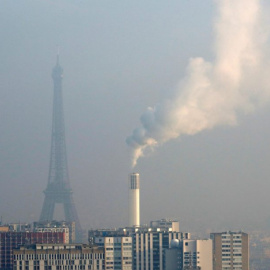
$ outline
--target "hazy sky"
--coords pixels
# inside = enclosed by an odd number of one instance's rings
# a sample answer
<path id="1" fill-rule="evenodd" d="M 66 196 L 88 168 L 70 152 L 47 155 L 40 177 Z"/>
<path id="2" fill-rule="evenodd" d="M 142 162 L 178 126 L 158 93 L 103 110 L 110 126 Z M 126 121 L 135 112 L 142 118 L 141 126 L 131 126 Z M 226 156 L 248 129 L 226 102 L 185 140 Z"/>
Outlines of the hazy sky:
<path id="1" fill-rule="evenodd" d="M 137 1 L 63 0 L 2 0 L 0 12 L 0 116 L 0 213 L 4 222 L 35 221 L 39 218 L 48 178 L 53 89 L 51 73 L 56 61 L 57 46 L 60 46 L 60 63 L 64 70 L 63 89 L 67 148 L 70 178 L 77 210 L 84 229 L 125 226 L 128 222 L 127 204 L 128 174 L 134 170 L 141 174 L 141 219 L 143 223 L 163 217 L 179 219 L 181 230 L 198 231 L 208 229 L 219 230 L 264 228 L 270 216 L 269 208 L 270 172 L 270 106 L 267 99 L 265 105 L 256 108 L 252 114 L 239 114 L 236 126 L 223 126 L 205 130 L 192 136 L 183 136 L 165 143 L 154 151 L 139 159 L 136 167 L 131 169 L 130 150 L 124 141 L 140 123 L 140 116 L 148 107 L 172 98 L 182 78 L 186 76 L 186 67 L 191 57 L 202 57 L 211 63 L 215 57 L 214 49 L 215 37 L 213 24 L 217 17 L 216 1 L 204 0 Z M 261 3 L 263 9 L 269 8 L 266 3 Z"/>

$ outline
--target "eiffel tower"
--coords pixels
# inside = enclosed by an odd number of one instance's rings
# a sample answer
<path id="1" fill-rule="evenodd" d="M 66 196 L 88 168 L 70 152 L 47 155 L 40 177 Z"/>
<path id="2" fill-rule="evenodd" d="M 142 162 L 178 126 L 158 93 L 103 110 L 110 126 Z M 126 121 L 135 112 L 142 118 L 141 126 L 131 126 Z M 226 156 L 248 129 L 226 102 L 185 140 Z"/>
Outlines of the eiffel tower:
<path id="1" fill-rule="evenodd" d="M 57 59 L 56 66 L 53 68 L 52 75 L 54 86 L 53 112 L 52 123 L 51 148 L 49 174 L 47 187 L 44 192 L 45 196 L 39 222 L 46 221 L 52 221 L 55 207 L 56 204 L 63 204 L 65 219 L 68 222 L 75 222 L 76 238 L 77 242 L 82 240 L 82 231 L 73 198 L 73 193 L 70 184 L 68 173 L 65 139 L 65 133 L 63 109 L 62 94 L 62 80 L 63 70 L 59 63 L 59 55 L 57 55 Z"/>

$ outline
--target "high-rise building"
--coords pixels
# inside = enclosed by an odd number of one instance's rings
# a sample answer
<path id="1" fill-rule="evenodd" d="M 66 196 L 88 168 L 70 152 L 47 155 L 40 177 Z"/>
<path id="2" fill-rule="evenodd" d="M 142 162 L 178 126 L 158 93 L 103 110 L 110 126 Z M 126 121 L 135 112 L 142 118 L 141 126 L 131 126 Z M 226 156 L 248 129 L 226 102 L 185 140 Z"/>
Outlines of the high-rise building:
<path id="1" fill-rule="evenodd" d="M 55 244 L 51 245 L 45 244 L 36 244 L 34 245 L 29 245 L 20 247 L 14 250 L 14 256 L 13 254 L 14 262 L 13 270 L 79 270 L 83 269 L 96 270 L 104 270 L 104 250 L 96 247 L 93 247 L 81 244 Z"/>
<path id="2" fill-rule="evenodd" d="M 132 227 L 136 227 L 140 226 L 140 177 L 138 173 L 133 173 L 129 175 L 129 226 Z"/>
<path id="3" fill-rule="evenodd" d="M 97 230 L 89 230 L 88 232 L 89 244 L 104 248 L 105 256 L 105 269 L 118 270 L 118 269 L 127 270 L 132 270 L 132 237 L 129 235 L 130 231 L 125 229 L 99 229 Z"/>
<path id="4" fill-rule="evenodd" d="M 213 258 L 212 247 L 212 239 L 198 240 L 178 240 L 174 239 L 171 243 L 171 247 L 165 250 L 165 270 L 198 270 L 196 269 L 204 270 L 213 270 L 213 263 L 212 256 Z"/>
<path id="5" fill-rule="evenodd" d="M 73 198 L 73 193 L 70 184 L 68 173 L 65 137 L 65 132 L 63 108 L 62 93 L 62 82 L 63 70 L 59 63 L 59 57 L 57 57 L 57 63 L 53 70 L 52 75 L 54 86 L 53 113 L 51 143 L 50 164 L 48 182 L 46 190 L 44 191 L 45 197 L 40 217 L 40 221 L 50 221 L 54 220 L 54 210 L 56 204 L 62 204 L 64 208 L 65 218 L 66 222 L 75 222 L 76 226 L 76 242 L 81 241 L 82 235 L 82 231 Z"/>
<path id="6" fill-rule="evenodd" d="M 213 270 L 249 270 L 249 237 L 247 233 L 241 232 L 235 232 L 227 231 L 229 232 L 215 233 L 210 233 L 210 237 L 213 241 Z"/>
<path id="7" fill-rule="evenodd" d="M 90 244 L 95 244 L 104 247 L 106 243 L 110 243 L 111 246 L 106 246 L 105 250 L 105 258 L 110 259 L 105 261 L 106 269 L 121 269 L 119 268 L 114 268 L 120 265 L 120 256 L 116 255 L 119 251 L 120 241 L 126 244 L 121 244 L 122 253 L 125 257 L 121 259 L 123 269 L 142 270 L 164 270 L 164 253 L 165 249 L 170 248 L 172 239 L 190 239 L 190 233 L 185 233 L 179 232 L 179 221 L 169 221 L 168 219 L 165 223 L 163 218 L 159 223 L 163 226 L 162 228 L 145 226 L 135 227 L 129 227 L 117 229 L 105 229 L 89 230 L 88 235 Z M 118 264 L 114 264 L 112 260 L 118 260 Z M 155 225 L 159 224 L 158 220 L 152 223 Z M 177 232 L 173 230 L 172 227 L 177 228 Z"/>
<path id="8" fill-rule="evenodd" d="M 118 270 L 132 270 L 132 237 L 128 236 L 101 236 L 99 237 L 94 237 L 94 245 L 96 245 L 104 248 L 105 256 L 105 269 Z"/>
<path id="9" fill-rule="evenodd" d="M 171 248 L 170 247 L 172 239 L 177 239 L 181 240 L 186 239 L 190 239 L 190 233 L 175 232 L 171 230 L 171 228 L 162 229 L 158 228 L 142 227 L 140 228 L 136 228 L 134 233 L 132 234 L 133 240 L 133 270 L 165 270 L 165 259 L 164 255 L 165 249 Z"/>
<path id="10" fill-rule="evenodd" d="M 27 244 L 43 243 L 54 244 L 61 243 L 61 244 L 65 243 L 65 232 L 15 232 L 9 231 L 7 232 L 0 232 L 0 269 L 7 270 L 13 270 L 13 251 L 14 249 Z"/>

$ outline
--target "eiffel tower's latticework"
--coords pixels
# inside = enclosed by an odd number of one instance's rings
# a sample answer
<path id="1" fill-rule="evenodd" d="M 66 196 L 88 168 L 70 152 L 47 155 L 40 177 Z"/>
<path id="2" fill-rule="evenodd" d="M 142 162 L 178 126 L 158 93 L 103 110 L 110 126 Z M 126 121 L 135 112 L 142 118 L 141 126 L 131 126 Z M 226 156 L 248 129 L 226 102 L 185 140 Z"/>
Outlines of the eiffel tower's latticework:
<path id="1" fill-rule="evenodd" d="M 65 132 L 62 97 L 62 78 L 63 70 L 59 64 L 59 57 L 57 57 L 57 63 L 53 70 L 52 75 L 54 86 L 53 113 L 52 127 L 51 144 L 50 164 L 48 182 L 46 190 L 44 191 L 45 197 L 40 218 L 40 221 L 52 221 L 54 212 L 55 204 L 63 204 L 65 217 L 66 221 L 71 222 L 75 222 L 76 234 L 76 241 L 81 241 L 82 231 L 74 202 L 68 174 L 67 160 L 65 140 Z"/>

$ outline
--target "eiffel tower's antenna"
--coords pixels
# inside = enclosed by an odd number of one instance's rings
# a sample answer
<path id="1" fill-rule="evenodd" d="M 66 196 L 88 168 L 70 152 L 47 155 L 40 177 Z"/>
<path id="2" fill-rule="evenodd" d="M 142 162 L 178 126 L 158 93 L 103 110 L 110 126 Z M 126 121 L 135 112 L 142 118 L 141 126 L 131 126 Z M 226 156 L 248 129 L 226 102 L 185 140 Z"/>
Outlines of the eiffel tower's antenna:
<path id="1" fill-rule="evenodd" d="M 60 48 L 58 44 L 57 49 L 57 58 L 56 65 L 59 65 L 59 60 L 60 52 Z"/>

